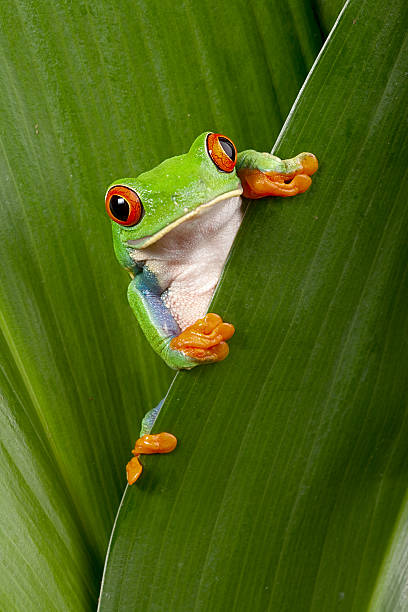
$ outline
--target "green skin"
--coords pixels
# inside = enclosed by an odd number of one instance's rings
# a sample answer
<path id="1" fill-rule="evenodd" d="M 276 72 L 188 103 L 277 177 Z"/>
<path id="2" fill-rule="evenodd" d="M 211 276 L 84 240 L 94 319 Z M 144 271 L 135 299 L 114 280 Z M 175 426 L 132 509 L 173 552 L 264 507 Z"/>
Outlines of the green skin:
<path id="1" fill-rule="evenodd" d="M 270 172 L 290 174 L 301 169 L 301 155 L 289 160 L 282 160 L 272 155 L 251 150 L 238 153 L 236 166 L 232 172 L 221 172 L 209 156 L 206 145 L 207 132 L 198 136 L 187 153 L 164 161 L 160 165 L 136 178 L 126 178 L 116 181 L 110 186 L 123 185 L 136 191 L 144 207 L 144 214 L 137 226 L 129 227 L 112 222 L 113 237 L 115 253 L 120 264 L 128 270 L 133 277 L 128 290 L 128 299 L 145 335 L 153 348 L 169 366 L 175 369 L 185 368 L 189 369 L 201 363 L 170 347 L 170 341 L 182 331 L 161 297 L 163 289 L 158 278 L 148 269 L 134 261 L 131 256 L 132 248 L 143 249 L 150 245 L 172 229 L 182 218 L 186 217 L 185 223 L 195 216 L 195 211 L 201 206 L 227 194 L 239 196 L 242 191 L 242 185 L 236 171 L 241 168 L 250 168 Z M 131 247 L 127 241 L 132 241 Z"/>

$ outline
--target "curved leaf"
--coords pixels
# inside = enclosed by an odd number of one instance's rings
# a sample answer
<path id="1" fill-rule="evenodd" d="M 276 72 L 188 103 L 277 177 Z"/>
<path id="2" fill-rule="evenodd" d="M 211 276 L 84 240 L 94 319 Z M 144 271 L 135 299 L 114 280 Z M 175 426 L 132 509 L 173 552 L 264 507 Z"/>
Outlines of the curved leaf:
<path id="1" fill-rule="evenodd" d="M 221 364 L 178 375 L 155 428 L 175 433 L 181 442 L 173 455 L 145 458 L 146 470 L 140 484 L 126 490 L 112 537 L 101 597 L 101 610 L 317 610 L 366 610 L 379 583 L 384 561 L 395 563 L 387 551 L 395 536 L 408 482 L 406 441 L 408 423 L 406 362 L 407 300 L 407 152 L 406 126 L 407 68 L 406 2 L 398 0 L 391 7 L 369 0 L 349 3 L 289 117 L 275 150 L 284 157 L 305 149 L 315 152 L 322 163 L 310 192 L 293 200 L 251 203 L 211 309 L 237 325 L 229 359 Z"/>
<path id="2" fill-rule="evenodd" d="M 30 396 L 18 371 L 11 371 L 7 376 L 1 367 L 0 385 L 8 400 L 0 395 L 0 423 L 2 434 L 2 442 L 0 456 L 0 474 L 1 588 L 0 602 L 2 610 L 57 610 L 62 611 L 90 609 L 97 596 L 98 574 L 99 564 L 94 551 L 88 550 L 86 535 L 81 528 L 81 522 L 61 480 L 60 472 L 53 456 L 49 451 L 44 433 L 35 421 L 35 413 Z M 7 348 L 0 339 L 2 358 L 10 358 Z"/>
<path id="3" fill-rule="evenodd" d="M 133 175 L 188 147 L 197 133 L 209 128 L 228 133 L 243 146 L 265 147 L 277 132 L 322 42 L 311 8 L 300 1 L 259 2 L 252 7 L 242 0 L 233 4 L 156 2 L 95 0 L 40 3 L 29 0 L 13 0 L 1 5 L 2 37 L 0 43 L 1 106 L 0 143 L 2 154 L 0 241 L 1 272 L 0 293 L 4 415 L 4 453 L 0 511 L 4 533 L 15 534 L 7 542 L 7 558 L 2 560 L 0 587 L 6 609 L 24 609 L 29 599 L 40 608 L 83 609 L 94 595 L 108 537 L 125 478 L 124 467 L 143 414 L 163 396 L 172 375 L 144 341 L 126 301 L 127 276 L 114 259 L 109 224 L 102 209 L 106 185 L 116 176 Z M 10 583 L 21 585 L 10 594 Z M 34 514 L 39 517 L 34 527 L 30 518 Z M 64 576 L 61 567 L 61 555 L 65 557 Z"/>

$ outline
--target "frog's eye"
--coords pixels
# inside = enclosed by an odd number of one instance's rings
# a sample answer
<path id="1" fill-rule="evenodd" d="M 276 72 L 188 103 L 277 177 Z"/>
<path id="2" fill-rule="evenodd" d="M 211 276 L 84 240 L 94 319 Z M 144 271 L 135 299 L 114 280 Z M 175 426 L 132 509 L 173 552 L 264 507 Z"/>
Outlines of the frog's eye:
<path id="1" fill-rule="evenodd" d="M 236 164 L 237 152 L 235 146 L 231 140 L 220 134 L 209 133 L 207 137 L 207 147 L 208 153 L 211 159 L 217 167 L 220 170 L 224 172 L 232 172 Z"/>
<path id="2" fill-rule="evenodd" d="M 107 191 L 105 202 L 106 210 L 111 219 L 120 225 L 129 226 L 134 226 L 141 220 L 143 213 L 143 207 L 139 197 L 136 192 L 129 188 L 121 185 L 115 185 Z"/>

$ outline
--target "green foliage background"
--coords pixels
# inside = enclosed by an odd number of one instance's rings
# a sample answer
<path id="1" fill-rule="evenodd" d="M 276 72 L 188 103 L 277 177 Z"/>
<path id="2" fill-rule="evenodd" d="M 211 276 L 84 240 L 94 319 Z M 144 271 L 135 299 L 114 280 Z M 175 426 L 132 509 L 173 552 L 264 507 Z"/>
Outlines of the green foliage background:
<path id="1" fill-rule="evenodd" d="M 405 279 L 404 139 L 402 107 L 406 8 L 399 0 L 390 9 L 369 1 L 350 4 L 337 31 L 303 93 L 279 143 L 278 153 L 287 156 L 305 148 L 317 153 L 322 165 L 311 192 L 294 202 L 259 203 L 250 208 L 213 307 L 238 327 L 227 362 L 178 376 L 159 424 L 179 435 L 182 444 L 172 457 L 148 459 L 146 477 L 126 495 L 113 538 L 102 596 L 102 609 L 159 609 L 204 609 L 224 605 L 241 610 L 247 600 L 270 609 L 366 609 L 403 609 L 406 465 L 404 443 L 406 383 L 404 379 Z M 209 128 L 227 134 L 242 148 L 270 149 L 339 9 L 339 2 L 304 3 L 299 0 L 249 3 L 97 1 L 44 3 L 16 0 L 1 5 L 1 145 L 0 294 L 1 391 L 0 518 L 2 542 L 0 604 L 5 610 L 89 610 L 95 607 L 107 543 L 124 485 L 124 469 L 143 414 L 165 394 L 173 375 L 156 357 L 143 338 L 126 301 L 127 276 L 113 259 L 109 224 L 103 212 L 104 190 L 115 176 L 134 175 L 185 149 L 197 134 Z"/>

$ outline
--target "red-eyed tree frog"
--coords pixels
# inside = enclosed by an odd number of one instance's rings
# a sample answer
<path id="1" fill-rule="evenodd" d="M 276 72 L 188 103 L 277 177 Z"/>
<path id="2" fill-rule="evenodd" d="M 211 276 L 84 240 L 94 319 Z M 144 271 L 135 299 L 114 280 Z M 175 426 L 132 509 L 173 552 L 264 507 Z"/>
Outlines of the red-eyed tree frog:
<path id="1" fill-rule="evenodd" d="M 269 196 L 293 196 L 306 191 L 311 185 L 311 176 L 318 168 L 317 158 L 312 153 L 301 153 L 294 158 L 283 160 L 271 154 L 249 150 L 238 153 L 233 142 L 224 135 L 206 132 L 197 137 L 187 153 L 167 160 L 136 178 L 126 178 L 115 181 L 108 189 L 106 196 L 106 210 L 112 221 L 114 247 L 117 260 L 130 272 L 131 280 L 128 290 L 128 299 L 143 331 L 155 351 L 174 369 L 190 369 L 198 365 L 224 360 L 230 351 L 227 343 L 234 333 L 234 327 L 215 313 L 206 313 L 243 215 L 242 197 L 253 199 Z M 171 433 L 149 434 L 161 408 L 160 404 L 144 417 L 139 438 L 133 451 L 134 457 L 127 465 L 128 483 L 133 484 L 141 474 L 142 467 L 138 458 L 141 454 L 171 452 L 178 442 Z"/>

